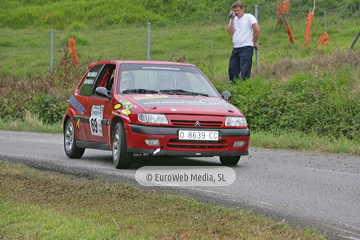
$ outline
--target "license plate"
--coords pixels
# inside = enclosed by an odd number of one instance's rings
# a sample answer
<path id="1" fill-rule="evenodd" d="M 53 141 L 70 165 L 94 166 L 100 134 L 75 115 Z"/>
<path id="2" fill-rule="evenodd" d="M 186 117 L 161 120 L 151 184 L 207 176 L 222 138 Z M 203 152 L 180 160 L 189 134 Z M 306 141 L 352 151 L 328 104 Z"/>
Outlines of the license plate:
<path id="1" fill-rule="evenodd" d="M 179 132 L 178 136 L 180 140 L 202 140 L 213 141 L 217 141 L 218 139 L 218 131 L 193 131 L 183 130 L 179 130 Z"/>

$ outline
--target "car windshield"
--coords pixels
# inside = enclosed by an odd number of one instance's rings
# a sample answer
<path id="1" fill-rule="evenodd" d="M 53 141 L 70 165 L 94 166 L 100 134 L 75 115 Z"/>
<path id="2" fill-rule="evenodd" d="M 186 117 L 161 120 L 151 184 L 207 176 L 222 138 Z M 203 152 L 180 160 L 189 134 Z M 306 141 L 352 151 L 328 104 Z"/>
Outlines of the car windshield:
<path id="1" fill-rule="evenodd" d="M 118 92 L 122 94 L 131 94 L 135 93 L 142 94 L 157 94 L 182 95 L 201 96 L 220 97 L 218 92 L 201 72 L 194 66 L 171 65 L 149 64 L 137 64 L 125 63 L 120 66 Z"/>

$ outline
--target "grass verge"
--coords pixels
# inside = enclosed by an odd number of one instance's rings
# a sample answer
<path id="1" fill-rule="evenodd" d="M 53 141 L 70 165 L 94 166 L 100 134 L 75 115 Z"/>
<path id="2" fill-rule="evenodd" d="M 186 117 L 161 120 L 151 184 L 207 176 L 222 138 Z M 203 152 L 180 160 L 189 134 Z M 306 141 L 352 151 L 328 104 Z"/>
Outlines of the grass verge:
<path id="1" fill-rule="evenodd" d="M 337 138 L 333 138 L 325 136 L 319 136 L 315 134 L 306 134 L 299 132 L 271 131 L 273 132 L 264 132 L 252 133 L 251 138 L 251 146 L 255 147 L 268 148 L 285 149 L 303 151 L 309 151 L 313 152 L 326 153 L 343 154 L 360 156 L 360 143 L 354 140 L 350 140 L 344 137 Z"/>
<path id="2" fill-rule="evenodd" d="M 204 204 L 196 201 L 192 198 L 139 190 L 131 186 L 120 184 L 111 184 L 98 181 L 52 174 L 29 168 L 23 165 L 13 164 L 6 161 L 0 161 L 0 234 L 0 238 L 5 239 L 327 239 L 312 229 L 292 228 L 284 222 L 276 222 L 249 212 Z"/>

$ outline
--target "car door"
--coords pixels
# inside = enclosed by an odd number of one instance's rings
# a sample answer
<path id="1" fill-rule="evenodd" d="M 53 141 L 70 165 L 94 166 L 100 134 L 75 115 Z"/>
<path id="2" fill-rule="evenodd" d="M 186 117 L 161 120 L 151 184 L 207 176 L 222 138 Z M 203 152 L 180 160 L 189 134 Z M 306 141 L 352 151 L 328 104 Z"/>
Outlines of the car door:
<path id="1" fill-rule="evenodd" d="M 115 65 L 111 64 L 104 64 L 98 72 L 94 76 L 94 81 L 95 83 L 92 89 L 91 95 L 87 99 L 86 105 L 88 110 L 85 112 L 85 116 L 88 120 L 88 125 L 85 130 L 86 137 L 88 141 L 98 143 L 109 143 L 110 137 L 110 119 L 112 111 L 111 100 L 112 99 L 100 96 L 95 93 L 95 89 L 98 87 L 103 87 L 108 88 L 110 94 L 111 90 L 111 85 L 115 69 Z"/>
<path id="2" fill-rule="evenodd" d="M 88 99 L 91 95 L 96 82 L 96 77 L 103 67 L 102 65 L 97 65 L 99 66 L 92 67 L 83 78 L 80 85 L 69 99 L 69 103 L 70 103 L 75 112 L 73 117 L 75 122 L 74 130 L 76 135 L 76 139 L 82 141 L 88 141 L 87 137 L 86 132 L 89 126 L 89 121 L 88 117 L 86 117 L 89 110 L 88 107 Z"/>

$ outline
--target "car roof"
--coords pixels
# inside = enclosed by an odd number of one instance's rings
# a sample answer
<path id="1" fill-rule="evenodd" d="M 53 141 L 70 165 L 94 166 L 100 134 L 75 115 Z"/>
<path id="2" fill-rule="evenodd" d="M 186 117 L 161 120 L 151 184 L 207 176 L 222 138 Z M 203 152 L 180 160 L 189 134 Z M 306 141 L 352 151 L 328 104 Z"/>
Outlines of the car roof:
<path id="1" fill-rule="evenodd" d="M 126 63 L 129 64 L 153 64 L 170 65 L 174 65 L 191 66 L 195 66 L 192 64 L 179 62 L 161 61 L 143 60 L 106 60 L 104 61 L 89 63 L 88 68 L 90 68 L 95 65 L 102 64 L 114 64 L 118 65 Z"/>

